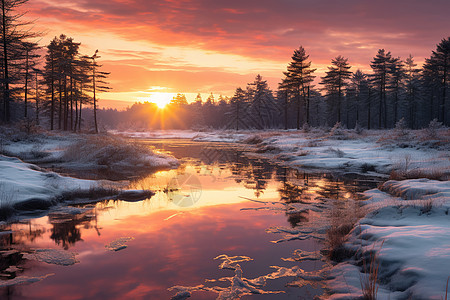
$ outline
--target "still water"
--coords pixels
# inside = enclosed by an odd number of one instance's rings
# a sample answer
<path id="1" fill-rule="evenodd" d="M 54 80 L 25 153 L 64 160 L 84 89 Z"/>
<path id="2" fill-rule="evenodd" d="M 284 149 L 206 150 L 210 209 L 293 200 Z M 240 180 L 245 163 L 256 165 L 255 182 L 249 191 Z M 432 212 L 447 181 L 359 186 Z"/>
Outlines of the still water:
<path id="1" fill-rule="evenodd" d="M 281 167 L 263 160 L 246 158 L 241 149 L 228 144 L 194 142 L 179 140 L 142 140 L 141 142 L 159 151 L 170 153 L 182 161 L 178 170 L 162 171 L 140 178 L 134 178 L 128 188 L 135 189 L 142 188 L 154 190 L 156 194 L 148 200 L 136 202 L 110 201 L 58 209 L 40 218 L 34 218 L 2 227 L 0 235 L 0 299 L 169 299 L 180 290 L 167 290 L 173 286 L 196 287 L 192 291 L 192 299 L 215 299 L 219 292 L 226 293 L 231 291 L 230 285 L 235 272 L 232 268 L 218 268 L 223 260 L 215 258 L 221 255 L 247 257 L 240 262 L 243 283 L 274 272 L 273 266 L 289 268 L 297 267 L 307 272 L 320 270 L 327 262 L 322 260 L 297 261 L 292 258 L 294 251 L 299 249 L 319 254 L 325 243 L 314 231 L 326 226 L 327 211 L 307 210 L 296 213 L 288 213 L 285 203 L 320 204 L 325 199 L 337 199 L 345 201 L 356 193 L 376 185 L 375 181 L 358 178 L 343 178 L 327 174 L 311 174 Z M 296 284 L 296 276 L 280 277 L 273 276 L 257 291 L 272 292 L 267 294 L 241 295 L 243 299 L 309 299 L 324 292 L 320 284 Z M 283 237 L 274 228 L 296 229 L 311 228 L 311 238 L 274 243 Z M 32 253 L 45 253 L 46 257 L 38 257 Z M 14 280 L 26 283 L 13 285 Z"/>

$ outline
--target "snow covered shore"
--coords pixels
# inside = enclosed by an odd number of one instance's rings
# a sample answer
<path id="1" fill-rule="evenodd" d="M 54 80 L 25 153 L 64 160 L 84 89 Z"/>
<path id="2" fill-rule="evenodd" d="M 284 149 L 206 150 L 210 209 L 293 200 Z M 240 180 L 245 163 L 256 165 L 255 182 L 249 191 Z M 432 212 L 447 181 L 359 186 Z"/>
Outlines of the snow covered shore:
<path id="1" fill-rule="evenodd" d="M 42 134 L 26 134 L 10 128 L 2 127 L 0 131 L 0 220 L 5 220 L 16 214 L 26 212 L 31 213 L 46 210 L 62 201 L 70 201 L 83 199 L 93 201 L 106 198 L 111 199 L 119 198 L 128 201 L 134 201 L 150 197 L 153 193 L 146 191 L 122 190 L 124 183 L 112 182 L 107 180 L 125 179 L 132 178 L 142 173 L 148 174 L 149 171 L 164 168 L 171 168 L 178 165 L 178 161 L 170 155 L 156 153 L 147 147 L 116 137 L 97 135 L 89 135 L 52 133 Z M 81 178 L 93 178 L 97 180 L 85 180 L 61 175 L 47 169 L 54 169 L 61 170 L 66 173 L 75 174 Z"/>
<path id="2" fill-rule="evenodd" d="M 255 131 L 213 131 L 197 132 L 190 130 L 159 130 L 144 132 L 125 132 L 111 131 L 111 133 L 129 137 L 144 139 L 188 139 L 201 142 L 218 142 L 237 143 L 243 146 L 248 156 L 265 158 L 284 165 L 296 168 L 353 172 L 368 175 L 387 175 L 393 170 L 399 170 L 406 173 L 436 174 L 437 170 L 444 177 L 450 175 L 450 130 L 445 128 L 437 129 L 430 133 L 428 129 L 418 130 L 375 130 L 359 132 L 340 128 L 336 128 L 328 131 L 323 129 L 311 129 L 306 132 L 294 130 L 285 131 L 279 130 Z"/>
<path id="3" fill-rule="evenodd" d="M 96 178 L 109 179 L 123 179 L 145 173 L 151 170 L 172 168 L 178 166 L 178 161 L 173 157 L 167 154 L 157 153 L 147 147 L 126 139 L 109 135 L 95 135 L 51 133 L 42 134 L 26 135 L 11 131 L 3 130 L 0 134 L 0 152 L 8 156 L 19 157 L 25 161 L 50 167 L 70 173 L 75 173 L 80 176 L 98 171 L 103 171 L 100 175 L 96 173 Z"/>
<path id="4" fill-rule="evenodd" d="M 48 171 L 33 164 L 26 163 L 17 158 L 0 155 L 0 221 L 3 221 L 18 213 L 26 212 L 35 214 L 41 211 L 46 210 L 61 202 L 82 201 L 96 201 L 104 199 L 120 199 L 128 201 L 136 201 L 151 197 L 154 193 L 144 190 L 123 190 L 112 182 L 104 181 L 79 179 L 60 175 L 54 172 Z"/>
<path id="5" fill-rule="evenodd" d="M 362 281 L 370 276 L 369 272 L 363 272 L 364 266 L 368 269 L 370 264 L 374 264 L 378 269 L 376 278 L 379 285 L 377 299 L 445 299 L 446 285 L 450 272 L 449 268 L 450 264 L 450 181 L 438 181 L 426 179 L 415 179 L 399 181 L 387 181 L 378 189 L 365 191 L 366 203 L 371 212 L 360 220 L 351 233 L 345 247 L 355 255 L 352 260 L 339 264 L 332 269 L 331 276 L 335 278 L 329 284 L 333 294 L 330 299 L 354 299 L 362 296 Z M 375 254 L 376 259 L 374 263 L 371 262 Z"/>

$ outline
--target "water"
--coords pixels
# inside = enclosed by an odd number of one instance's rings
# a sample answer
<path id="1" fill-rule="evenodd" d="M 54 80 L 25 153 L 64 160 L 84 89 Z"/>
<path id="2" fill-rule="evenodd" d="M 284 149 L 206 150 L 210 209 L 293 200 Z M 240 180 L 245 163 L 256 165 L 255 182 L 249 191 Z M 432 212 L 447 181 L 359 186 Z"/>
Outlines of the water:
<path id="1" fill-rule="evenodd" d="M 193 299 L 214 299 L 217 295 L 214 290 L 230 287 L 230 282 L 221 278 L 235 276 L 234 270 L 217 268 L 222 261 L 213 259 L 222 254 L 230 256 L 242 255 L 253 259 L 239 263 L 243 271 L 243 278 L 251 279 L 274 272 L 273 266 L 292 268 L 296 266 L 306 271 L 318 271 L 325 263 L 319 260 L 296 261 L 281 259 L 291 257 L 296 248 L 317 253 L 323 248 L 323 240 L 315 238 L 278 243 L 272 243 L 284 237 L 280 234 L 267 232 L 268 228 L 323 228 L 327 218 L 327 211 L 288 214 L 282 204 L 271 205 L 250 200 L 290 203 L 297 202 L 320 206 L 325 197 L 345 201 L 357 192 L 375 186 L 375 181 L 356 178 L 341 178 L 328 174 L 310 174 L 285 168 L 260 160 L 246 158 L 239 149 L 227 144 L 148 140 L 142 142 L 163 152 L 170 152 L 183 162 L 177 170 L 161 171 L 143 178 L 134 178 L 129 188 L 148 188 L 157 192 L 153 198 L 138 202 L 110 201 L 56 210 L 46 216 L 4 226 L 0 238 L 1 299 L 168 299 L 176 293 L 167 289 L 178 285 L 190 287 L 201 285 L 209 287 L 209 291 L 193 291 Z M 323 291 L 319 285 L 289 286 L 296 277 L 284 277 L 267 281 L 261 291 L 281 291 L 285 293 L 245 296 L 241 299 L 309 299 Z M 52 255 L 47 260 L 32 258 L 37 249 L 55 249 L 63 251 L 60 258 L 55 251 L 40 250 Z M 13 280 L 37 282 L 7 286 Z M 112 242 L 117 251 L 107 248 Z"/>

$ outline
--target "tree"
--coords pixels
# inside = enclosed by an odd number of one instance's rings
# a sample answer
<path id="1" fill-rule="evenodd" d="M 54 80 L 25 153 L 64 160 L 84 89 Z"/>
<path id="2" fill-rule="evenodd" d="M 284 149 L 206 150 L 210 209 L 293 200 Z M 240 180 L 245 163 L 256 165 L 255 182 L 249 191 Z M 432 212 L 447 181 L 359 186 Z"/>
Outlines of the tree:
<path id="1" fill-rule="evenodd" d="M 321 84 L 325 85 L 324 89 L 326 92 L 326 94 L 330 99 L 337 98 L 337 122 L 341 122 L 341 110 L 342 100 L 346 86 L 348 85 L 348 80 L 351 76 L 352 72 L 348 71 L 351 67 L 348 63 L 348 59 L 338 55 L 335 59 L 332 59 L 332 66 L 328 67 L 328 71 L 326 72 L 326 76 L 322 78 Z"/>
<path id="2" fill-rule="evenodd" d="M 430 82 L 434 87 L 439 96 L 438 97 L 439 104 L 438 109 L 438 113 L 439 121 L 447 125 L 450 123 L 447 119 L 447 108 L 448 88 L 450 80 L 450 36 L 446 39 L 442 39 L 440 43 L 437 46 L 435 51 L 432 51 L 431 57 L 425 61 L 424 69 L 424 73 L 430 78 Z"/>
<path id="3" fill-rule="evenodd" d="M 170 103 L 171 105 L 175 105 L 180 106 L 189 104 L 188 103 L 185 94 L 177 93 L 177 95 L 173 97 L 173 98 Z"/>
<path id="4" fill-rule="evenodd" d="M 413 58 L 411 54 L 406 58 L 405 63 L 405 67 L 406 101 L 407 101 L 409 125 L 412 129 L 416 126 L 417 120 L 417 104 L 419 88 L 419 69 L 415 67 L 418 65 L 415 63 Z"/>
<path id="5" fill-rule="evenodd" d="M 28 86 L 29 80 L 31 76 L 31 71 L 36 68 L 37 63 L 38 65 L 37 58 L 41 57 L 35 52 L 41 48 L 37 45 L 39 44 L 28 42 L 22 42 L 23 51 L 23 55 L 25 56 L 24 75 L 24 117 L 28 119 Z"/>
<path id="6" fill-rule="evenodd" d="M 20 65 L 22 45 L 26 40 L 35 36 L 36 35 L 31 32 L 21 28 L 31 23 L 25 22 L 21 22 L 20 19 L 23 15 L 23 14 L 16 12 L 19 7 L 28 2 L 28 0 L 1 0 L 1 26 L 1 35 L 0 40 L 2 49 L 0 54 L 1 58 L 2 92 L 2 117 L 5 122 L 10 122 L 11 118 L 10 104 L 13 98 L 11 86 L 17 84 L 18 76 L 21 68 Z"/>
<path id="7" fill-rule="evenodd" d="M 384 49 L 379 49 L 377 54 L 374 58 L 370 65 L 373 71 L 373 74 L 371 74 L 371 81 L 372 83 L 378 91 L 379 107 L 378 123 L 378 127 L 381 128 L 382 126 L 382 121 L 384 118 L 384 128 L 388 127 L 387 126 L 387 99 L 386 101 L 387 93 L 387 87 L 391 61 L 392 61 L 392 57 L 390 52 L 386 52 Z"/>
<path id="8" fill-rule="evenodd" d="M 288 128 L 288 111 L 290 102 L 289 99 L 289 84 L 286 79 L 285 77 L 280 84 L 279 82 L 279 85 L 277 95 L 278 102 L 281 107 L 282 107 L 283 113 L 284 119 L 283 117 L 284 129 L 287 130 Z"/>
<path id="9" fill-rule="evenodd" d="M 239 124 L 241 124 L 241 128 L 248 125 L 245 122 L 244 116 L 246 115 L 247 105 L 246 97 L 246 93 L 242 88 L 238 87 L 230 101 L 230 113 L 232 117 L 230 125 L 230 127 L 234 127 L 237 132 L 240 128 Z"/>
<path id="10" fill-rule="evenodd" d="M 194 102 L 199 102 L 201 105 L 202 101 L 202 97 L 200 93 L 198 93 L 196 97 Z"/>
<path id="11" fill-rule="evenodd" d="M 254 82 L 248 84 L 247 92 L 249 97 L 250 105 L 249 109 L 249 113 L 253 115 L 255 120 L 254 125 L 259 128 L 263 128 L 268 127 L 273 124 L 274 112 L 276 106 L 274 102 L 274 98 L 272 92 L 268 86 L 267 81 L 263 80 L 261 75 L 258 74 L 256 77 Z"/>
<path id="12" fill-rule="evenodd" d="M 47 86 L 47 93 L 51 95 L 50 120 L 50 126 L 52 131 L 54 128 L 54 119 L 56 112 L 56 93 L 59 97 L 58 114 L 58 129 L 65 129 L 63 130 L 73 129 L 74 122 L 73 111 L 73 105 L 75 92 L 74 87 L 74 82 L 77 78 L 79 71 L 76 70 L 81 64 L 78 50 L 81 43 L 75 43 L 73 39 L 61 34 L 60 36 L 53 39 L 47 47 L 47 54 L 45 57 L 44 75 L 44 80 Z M 83 72 L 88 72 L 88 69 L 83 69 Z M 70 118 L 70 127 L 69 124 L 69 116 Z"/>
<path id="13" fill-rule="evenodd" d="M 92 83 L 93 103 L 94 119 L 95 133 L 98 133 L 97 112 L 97 102 L 96 93 L 101 92 L 106 92 L 110 89 L 107 82 L 104 81 L 110 73 L 106 72 L 98 71 L 102 66 L 97 63 L 96 60 L 101 57 L 97 55 L 98 51 L 97 49 L 92 57 L 84 57 L 88 59 L 92 59 L 91 69 L 92 71 Z"/>
<path id="14" fill-rule="evenodd" d="M 404 65 L 400 58 L 392 58 L 389 63 L 390 72 L 391 76 L 390 75 L 388 89 L 392 92 L 393 96 L 394 112 L 394 117 L 393 124 L 396 124 L 399 119 L 398 115 L 399 113 L 399 103 L 400 95 L 403 85 L 403 80 L 405 76 L 405 72 Z"/>
<path id="15" fill-rule="evenodd" d="M 349 85 L 347 91 L 348 93 L 347 98 L 351 99 L 355 112 L 355 123 L 360 124 L 360 115 L 361 105 L 364 100 L 368 98 L 364 94 L 367 88 L 367 75 L 363 73 L 359 68 L 355 73 L 352 74 Z"/>
<path id="16" fill-rule="evenodd" d="M 285 77 L 284 81 L 287 88 L 289 88 L 290 93 L 293 93 L 296 100 L 297 108 L 297 129 L 300 129 L 300 115 L 302 104 L 304 105 L 306 113 L 306 123 L 309 123 L 309 99 L 311 84 L 315 77 L 311 74 L 317 69 L 311 69 L 311 62 L 307 60 L 309 59 L 309 55 L 306 55 L 305 50 L 301 45 L 298 50 L 295 50 L 293 55 L 292 60 L 288 66 L 286 72 L 284 72 Z"/>

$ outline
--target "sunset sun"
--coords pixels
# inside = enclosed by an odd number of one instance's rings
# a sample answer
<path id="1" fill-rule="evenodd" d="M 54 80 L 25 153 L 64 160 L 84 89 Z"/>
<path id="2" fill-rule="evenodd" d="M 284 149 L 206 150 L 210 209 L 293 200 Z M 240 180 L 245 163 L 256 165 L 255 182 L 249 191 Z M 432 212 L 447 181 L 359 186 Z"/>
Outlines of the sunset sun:
<path id="1" fill-rule="evenodd" d="M 166 107 L 166 105 L 170 103 L 174 95 L 173 93 L 153 92 L 150 97 L 150 102 L 155 103 L 158 107 L 158 108 L 162 109 Z"/>

